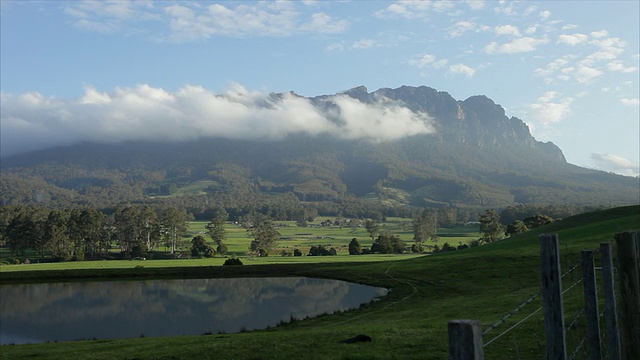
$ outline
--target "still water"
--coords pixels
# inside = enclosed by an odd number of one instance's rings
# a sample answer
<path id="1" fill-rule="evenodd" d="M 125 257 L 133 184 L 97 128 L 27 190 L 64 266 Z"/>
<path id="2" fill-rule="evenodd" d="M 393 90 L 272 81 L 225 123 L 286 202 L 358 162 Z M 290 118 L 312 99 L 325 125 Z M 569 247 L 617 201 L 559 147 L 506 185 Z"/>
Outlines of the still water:
<path id="1" fill-rule="evenodd" d="M 0 286 L 0 344 L 37 343 L 51 341 L 65 341 L 81 339 L 96 339 L 189 335 L 259 329 L 277 325 L 281 321 L 288 321 L 293 317 L 298 319 L 355 308 L 387 293 L 386 289 L 332 280 L 297 277 L 291 278 L 194 279 L 188 280 L 165 280 L 5 285 Z"/>

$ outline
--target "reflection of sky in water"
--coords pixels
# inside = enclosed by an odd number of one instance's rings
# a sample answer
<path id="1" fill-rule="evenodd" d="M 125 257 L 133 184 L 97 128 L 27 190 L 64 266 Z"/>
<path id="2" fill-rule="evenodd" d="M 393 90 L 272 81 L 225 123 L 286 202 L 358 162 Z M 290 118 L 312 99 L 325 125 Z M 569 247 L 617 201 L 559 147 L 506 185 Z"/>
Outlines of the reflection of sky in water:
<path id="1" fill-rule="evenodd" d="M 244 328 L 249 330 L 274 326 L 280 321 L 289 321 L 291 316 L 299 319 L 320 314 L 355 308 L 375 298 L 386 294 L 386 290 L 342 281 L 296 277 L 290 278 L 201 279 L 193 280 L 163 280 L 120 282 L 108 282 L 0 285 L 0 344 L 54 341 L 98 338 L 96 339 L 148 336 L 194 335 L 209 332 L 237 332 Z"/>

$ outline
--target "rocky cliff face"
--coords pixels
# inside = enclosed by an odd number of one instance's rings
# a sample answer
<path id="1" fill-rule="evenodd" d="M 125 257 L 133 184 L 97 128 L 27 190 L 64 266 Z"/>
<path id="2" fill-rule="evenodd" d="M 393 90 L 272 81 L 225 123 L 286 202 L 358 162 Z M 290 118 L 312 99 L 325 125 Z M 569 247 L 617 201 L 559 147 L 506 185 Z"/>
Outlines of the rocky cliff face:
<path id="1" fill-rule="evenodd" d="M 417 87 L 403 86 L 397 89 L 383 88 L 370 94 L 364 86 L 360 86 L 342 93 L 363 102 L 372 102 L 377 98 L 382 97 L 397 101 L 416 113 L 421 112 L 427 113 L 435 121 L 436 137 L 439 141 L 452 142 L 474 147 L 489 148 L 527 147 L 536 149 L 560 161 L 566 161 L 562 152 L 554 143 L 543 143 L 536 140 L 531 134 L 527 125 L 521 120 L 515 117 L 507 117 L 503 108 L 485 96 L 473 96 L 463 101 L 456 100 L 450 94 L 424 86 Z"/>

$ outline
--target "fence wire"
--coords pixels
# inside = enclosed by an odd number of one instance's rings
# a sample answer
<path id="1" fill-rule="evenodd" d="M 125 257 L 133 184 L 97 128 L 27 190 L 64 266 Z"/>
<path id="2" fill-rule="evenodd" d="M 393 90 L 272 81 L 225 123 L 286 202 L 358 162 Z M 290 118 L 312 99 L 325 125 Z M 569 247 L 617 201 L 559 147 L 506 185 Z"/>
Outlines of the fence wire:
<path id="1" fill-rule="evenodd" d="M 561 275 L 561 278 L 563 278 L 568 275 L 570 274 L 582 264 L 578 263 L 571 267 L 571 268 Z"/>
<path id="2" fill-rule="evenodd" d="M 570 324 L 566 327 L 565 332 L 565 333 L 572 329 L 577 322 L 584 313 L 585 311 L 583 307 L 574 318 Z"/>
<path id="3" fill-rule="evenodd" d="M 568 359 L 571 360 L 573 360 L 583 346 L 587 338 L 587 336 L 585 335 L 574 351 L 569 357 Z"/>
<path id="4" fill-rule="evenodd" d="M 485 347 L 512 330 L 530 318 L 541 310 L 542 310 L 542 307 L 540 307 L 534 311 L 530 314 L 503 332 L 495 337 L 491 340 L 484 344 L 483 343 L 483 347 Z"/>
<path id="5" fill-rule="evenodd" d="M 562 292 L 563 295 L 572 289 L 584 280 L 582 278 L 580 279 L 575 282 L 569 287 Z"/>
<path id="6" fill-rule="evenodd" d="M 499 320 L 492 324 L 482 332 L 483 337 L 501 325 L 506 324 L 507 320 L 515 314 L 521 311 L 524 307 L 532 302 L 542 294 L 542 292 L 537 292 L 529 297 L 522 303 L 504 315 Z M 486 347 L 513 330 L 539 312 L 544 308 L 539 307 L 513 325 L 483 344 L 483 347 Z M 575 330 L 572 337 L 577 335 L 576 342 L 581 333 L 579 323 L 586 313 L 583 307 L 575 316 L 564 330 L 564 334 L 568 334 L 571 330 Z M 576 358 L 582 349 L 584 353 L 588 336 L 585 334 L 580 340 L 568 359 L 572 360 Z M 572 264 L 570 268 L 561 275 L 561 279 L 571 275 L 571 281 L 574 278 L 572 274 L 582 267 L 580 262 Z M 582 275 L 577 280 L 563 290 L 562 293 L 564 295 L 583 282 Z M 600 245 L 593 250 L 594 255 L 600 253 Z M 598 315 L 600 320 L 606 312 L 603 308 Z M 616 245 L 612 238 L 610 239 L 607 243 Z M 595 267 L 595 270 L 602 270 L 602 267 Z M 602 293 L 601 287 L 597 293 Z M 608 354 L 604 354 L 605 358 L 608 358 Z M 546 359 L 546 354 L 542 359 Z"/>
<path id="7" fill-rule="evenodd" d="M 537 293 L 532 295 L 524 302 L 508 313 L 495 323 L 490 326 L 483 332 L 483 336 L 501 324 L 505 322 L 510 317 L 521 310 L 523 307 L 530 303 L 542 293 L 540 292 Z"/>

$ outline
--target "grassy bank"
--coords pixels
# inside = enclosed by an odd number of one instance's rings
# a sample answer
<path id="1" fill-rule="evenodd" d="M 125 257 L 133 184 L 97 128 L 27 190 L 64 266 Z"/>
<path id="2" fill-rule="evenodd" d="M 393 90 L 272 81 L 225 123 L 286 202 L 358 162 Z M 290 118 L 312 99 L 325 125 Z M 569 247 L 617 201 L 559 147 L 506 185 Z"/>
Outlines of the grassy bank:
<path id="1" fill-rule="evenodd" d="M 62 280 L 70 277 L 99 278 L 104 275 L 114 278 L 159 277 L 298 276 L 331 278 L 390 288 L 391 292 L 383 300 L 354 311 L 298 321 L 272 329 L 234 334 L 103 340 L 11 346 L 1 346 L 0 353 L 2 359 L 329 359 L 447 359 L 447 322 L 452 319 L 470 318 L 480 320 L 485 326 L 494 323 L 505 314 L 539 291 L 538 269 L 539 265 L 537 236 L 541 233 L 559 233 L 563 268 L 567 269 L 578 261 L 580 250 L 595 248 L 601 241 L 609 241 L 616 232 L 639 228 L 640 222 L 640 207 L 634 206 L 576 216 L 500 242 L 480 247 L 391 262 L 351 262 L 304 264 L 273 264 L 233 267 L 204 266 L 172 268 L 168 267 L 42 271 L 4 271 L 0 274 L 1 282 L 38 280 L 45 277 L 49 280 Z M 544 350 L 544 339 L 541 313 L 537 313 L 517 328 L 485 347 L 485 357 L 489 359 L 540 359 Z M 486 335 L 485 342 L 533 312 L 541 305 L 537 299 L 509 319 L 508 323 Z M 580 287 L 565 296 L 567 319 L 574 317 L 576 306 L 573 301 L 582 291 Z M 343 344 L 339 341 L 364 333 L 374 340 L 369 343 Z"/>

